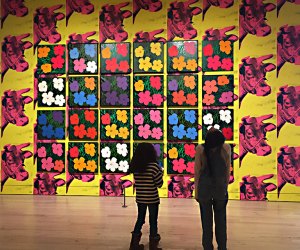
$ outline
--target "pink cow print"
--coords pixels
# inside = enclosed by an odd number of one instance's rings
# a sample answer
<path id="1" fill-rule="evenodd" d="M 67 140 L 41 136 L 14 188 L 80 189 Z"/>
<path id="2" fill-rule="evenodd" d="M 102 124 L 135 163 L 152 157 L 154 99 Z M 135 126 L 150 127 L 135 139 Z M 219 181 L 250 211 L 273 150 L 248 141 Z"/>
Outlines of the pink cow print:
<path id="1" fill-rule="evenodd" d="M 287 85 L 280 88 L 280 91 L 277 97 L 277 136 L 279 136 L 279 133 L 281 129 L 285 124 L 286 123 L 294 124 L 296 126 L 300 126 L 300 86 L 296 86 L 296 87 Z"/>
<path id="2" fill-rule="evenodd" d="M 159 0 L 133 0 L 133 24 L 137 15 L 141 9 L 146 10 L 152 12 L 156 12 L 162 9 L 162 2 Z"/>
<path id="3" fill-rule="evenodd" d="M 240 183 L 240 199 L 242 200 L 263 201 L 268 200 L 267 197 L 267 193 L 276 190 L 276 185 L 272 183 L 265 183 L 264 181 L 273 177 L 275 175 L 271 174 L 260 176 L 258 177 L 254 176 L 250 177 L 250 175 L 246 176 L 244 176 L 242 180 L 243 182 Z"/>
<path id="4" fill-rule="evenodd" d="M 258 117 L 251 117 L 249 116 L 242 118 L 242 122 L 239 129 L 240 135 L 240 142 L 239 146 L 240 154 L 240 167 L 242 162 L 242 161 L 247 154 L 248 153 L 256 154 L 258 156 L 265 156 L 269 155 L 272 151 L 271 146 L 267 144 L 266 137 L 266 133 L 272 131 L 276 129 L 275 125 L 271 123 L 263 123 L 264 121 L 273 117 L 274 115 L 271 114 Z"/>
<path id="5" fill-rule="evenodd" d="M 205 15 L 206 13 L 211 6 L 222 8 L 228 8 L 232 6 L 233 6 L 234 2 L 234 0 L 203 0 L 203 21 L 205 17 Z"/>
<path id="6" fill-rule="evenodd" d="M 61 41 L 61 35 L 57 30 L 57 21 L 64 19 L 65 15 L 63 13 L 59 12 L 54 12 L 59 9 L 64 5 L 57 5 L 47 8 L 48 7 L 43 7 L 36 9 L 36 11 L 34 15 L 34 27 L 33 31 L 34 37 L 34 51 L 39 43 L 42 41 L 48 42 L 52 44 L 56 43 Z"/>
<path id="7" fill-rule="evenodd" d="M 78 173 L 70 174 L 67 169 L 66 174 L 67 178 L 66 189 L 66 193 L 68 193 L 71 183 L 76 179 L 82 182 L 90 182 L 94 180 L 95 179 L 95 175 L 94 173 L 86 174 L 80 174 Z"/>
<path id="8" fill-rule="evenodd" d="M 9 14 L 19 17 L 23 17 L 27 15 L 28 13 L 28 8 L 25 6 L 24 1 L 25 0 L 1 0 L 1 28 L 3 28 L 4 21 L 5 21 Z"/>
<path id="9" fill-rule="evenodd" d="M 69 35 L 69 40 L 67 40 L 67 44 L 72 43 L 72 44 L 81 43 L 97 43 L 97 40 L 88 38 L 96 34 L 96 31 L 90 31 L 92 32 L 88 32 L 83 34 L 72 33 L 74 34 Z"/>
<path id="10" fill-rule="evenodd" d="M 122 180 L 120 179 L 126 175 L 118 174 L 103 174 L 102 177 L 103 177 L 101 181 L 100 179 L 100 196 L 122 196 L 125 189 L 132 186 L 132 182 L 128 180 Z"/>
<path id="11" fill-rule="evenodd" d="M 60 174 L 61 173 L 38 173 L 37 172 L 36 177 L 34 180 L 34 187 L 33 194 L 36 195 L 56 195 L 57 193 L 57 187 L 62 186 L 66 183 L 65 182 L 63 179 L 59 178 L 53 178 Z"/>
<path id="12" fill-rule="evenodd" d="M 2 108 L 1 112 L 2 116 L 1 135 L 2 136 L 5 129 L 9 123 L 14 124 L 17 126 L 24 126 L 28 124 L 29 120 L 27 116 L 26 116 L 24 112 L 24 108 L 25 104 L 31 103 L 33 100 L 31 97 L 27 96 L 23 96 L 23 94 L 28 92 L 30 89 L 28 88 L 26 89 L 22 89 L 17 91 L 13 90 L 8 90 L 4 92 L 4 96 L 2 98 Z"/>
<path id="13" fill-rule="evenodd" d="M 26 172 L 24 163 L 25 159 L 29 158 L 33 156 L 32 152 L 25 150 L 23 152 L 23 148 L 29 147 L 30 143 L 24 143 L 26 144 L 14 145 L 8 144 L 4 146 L 4 150 L 2 152 L 2 157 L 1 162 L 2 160 L 1 179 L 1 193 L 3 190 L 4 185 L 9 178 L 16 179 L 14 180 L 20 181 L 24 181 L 28 179 L 29 175 L 27 171 Z"/>
<path id="14" fill-rule="evenodd" d="M 250 94 L 258 96 L 268 96 L 271 92 L 271 87 L 267 83 L 266 74 L 276 69 L 275 65 L 271 63 L 265 63 L 264 61 L 269 59 L 273 57 L 273 55 L 267 55 L 257 58 L 251 58 L 249 57 L 243 58 L 239 68 L 239 93 L 240 107 L 243 100 L 247 94 Z"/>
<path id="15" fill-rule="evenodd" d="M 26 49 L 28 49 L 32 47 L 32 43 L 27 41 L 21 41 L 26 38 L 31 34 L 21 34 L 23 35 L 15 36 L 7 36 L 5 37 L 3 42 L 2 43 L 2 55 L 1 72 L 2 70 L 1 78 L 1 82 L 3 82 L 4 76 L 7 72 L 10 69 L 14 70 L 18 72 L 22 72 L 26 71 L 29 67 L 29 63 L 25 61 L 24 53 Z"/>
<path id="16" fill-rule="evenodd" d="M 277 0 L 277 18 L 279 15 L 279 13 L 281 9 L 286 2 L 292 3 L 298 5 L 300 5 L 300 0 Z"/>
<path id="17" fill-rule="evenodd" d="M 278 173 L 277 177 L 278 185 L 278 198 L 282 189 L 287 183 L 300 187 L 300 147 L 291 147 L 285 146 L 280 148 L 280 152 L 278 154 L 277 163 Z"/>
<path id="18" fill-rule="evenodd" d="M 195 187 L 194 186 L 194 181 L 193 183 L 190 179 L 192 178 L 189 176 L 182 176 L 178 175 L 180 176 L 172 176 L 170 181 L 168 183 L 168 197 L 171 198 L 192 198 L 192 194 Z"/>
<path id="19" fill-rule="evenodd" d="M 168 10 L 168 23 L 167 21 L 168 29 L 168 41 L 171 41 L 176 37 L 182 38 L 186 40 L 195 38 L 197 35 L 197 31 L 193 26 L 193 21 L 192 23 L 193 16 L 200 14 L 202 11 L 202 9 L 198 7 L 191 7 L 190 5 L 194 4 L 195 3 L 199 1 L 197 0 L 187 0 L 183 2 L 181 2 L 175 1 L 170 4 L 170 8 Z"/>
<path id="20" fill-rule="evenodd" d="M 285 63 L 291 63 L 296 65 L 300 65 L 300 25 L 296 26 L 290 26 L 286 25 L 281 27 L 277 37 L 277 78 L 279 75 L 279 73 L 281 69 Z"/>
<path id="21" fill-rule="evenodd" d="M 136 33 L 135 35 L 134 42 L 161 42 L 165 43 L 166 41 L 166 39 L 162 37 L 156 37 L 156 35 L 160 34 L 165 30 L 163 29 L 160 29 L 149 32 L 145 32 L 141 31 Z"/>
<path id="22" fill-rule="evenodd" d="M 124 27 L 123 22 L 125 18 L 128 18 L 132 16 L 132 12 L 128 10 L 120 10 L 125 7 L 130 3 L 126 2 L 125 3 L 121 3 L 116 5 L 108 5 L 108 4 L 103 6 L 101 11 L 100 12 L 100 32 L 99 30 L 100 38 L 100 43 L 104 42 L 108 39 L 113 40 L 116 42 L 120 42 L 124 41 L 128 38 L 128 34 L 124 29 Z"/>
<path id="23" fill-rule="evenodd" d="M 94 5 L 89 1 L 91 0 L 66 0 L 66 26 L 68 26 L 68 22 L 72 14 L 75 12 L 83 14 L 90 14 L 94 12 Z"/>
<path id="24" fill-rule="evenodd" d="M 201 38 L 205 41 L 205 40 L 210 41 L 220 41 L 220 40 L 236 42 L 238 39 L 238 37 L 236 35 L 232 34 L 225 34 L 235 29 L 235 26 L 230 26 L 222 29 L 215 29 L 211 28 L 205 31 L 205 35 Z"/>
<path id="25" fill-rule="evenodd" d="M 266 20 L 266 14 L 276 8 L 276 5 L 271 3 L 264 4 L 263 1 L 265 0 L 243 0 L 240 6 L 239 15 L 240 15 L 239 22 L 239 47 L 241 47 L 242 42 L 248 34 L 254 35 L 260 37 L 265 37 L 271 33 L 271 27 L 267 24 Z"/>

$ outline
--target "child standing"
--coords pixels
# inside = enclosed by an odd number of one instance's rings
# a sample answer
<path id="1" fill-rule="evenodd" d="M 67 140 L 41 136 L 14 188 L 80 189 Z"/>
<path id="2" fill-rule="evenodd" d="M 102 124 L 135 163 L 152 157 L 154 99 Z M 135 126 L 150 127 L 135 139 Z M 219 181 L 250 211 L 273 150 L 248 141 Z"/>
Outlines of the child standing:
<path id="1" fill-rule="evenodd" d="M 162 170 L 159 166 L 157 160 L 157 155 L 154 146 L 150 143 L 140 143 L 137 147 L 132 158 L 130 165 L 130 172 L 134 174 L 134 178 L 136 191 L 136 199 L 138 210 L 138 215 L 134 230 L 132 233 L 132 238 L 130 246 L 130 250 L 140 250 L 144 249 L 144 245 L 139 244 L 142 235 L 141 231 L 142 227 L 145 222 L 145 218 L 147 209 L 148 206 L 149 212 L 150 235 L 149 238 L 149 248 L 153 250 L 158 250 L 157 246 L 161 238 L 158 232 L 157 225 L 158 213 L 160 201 L 158 193 L 158 188 L 162 187 L 163 183 L 163 174 Z"/>

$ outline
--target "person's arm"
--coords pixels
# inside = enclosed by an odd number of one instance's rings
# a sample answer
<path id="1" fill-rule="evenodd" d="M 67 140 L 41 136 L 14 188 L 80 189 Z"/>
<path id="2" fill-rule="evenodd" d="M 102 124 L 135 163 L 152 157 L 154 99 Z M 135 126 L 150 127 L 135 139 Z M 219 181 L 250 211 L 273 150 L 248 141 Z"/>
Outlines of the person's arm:
<path id="1" fill-rule="evenodd" d="M 226 157 L 225 157 L 227 172 L 226 170 L 226 174 L 228 185 L 230 180 L 230 175 L 231 159 L 231 146 L 228 144 L 224 144 L 224 148 L 226 153 Z"/>
<path id="2" fill-rule="evenodd" d="M 154 183 L 156 187 L 161 188 L 163 184 L 163 173 L 162 169 L 158 166 L 155 167 L 157 167 L 157 171 L 154 173 L 153 177 Z"/>
<path id="3" fill-rule="evenodd" d="M 194 169 L 194 176 L 195 194 L 195 198 L 198 202 L 198 186 L 201 170 L 202 166 L 201 159 L 201 155 L 203 151 L 203 147 L 202 145 L 198 145 L 196 148 L 195 160 Z"/>

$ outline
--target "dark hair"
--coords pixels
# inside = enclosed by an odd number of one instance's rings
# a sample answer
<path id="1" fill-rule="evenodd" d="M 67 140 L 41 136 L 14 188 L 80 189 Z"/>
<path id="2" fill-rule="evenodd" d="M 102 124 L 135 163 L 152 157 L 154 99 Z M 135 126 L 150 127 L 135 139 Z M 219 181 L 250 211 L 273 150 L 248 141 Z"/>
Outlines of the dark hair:
<path id="1" fill-rule="evenodd" d="M 145 172 L 146 169 L 148 164 L 151 163 L 157 163 L 157 155 L 156 151 L 154 147 L 151 143 L 139 143 L 137 147 L 134 152 L 133 156 L 131 160 L 129 169 L 130 173 L 134 173 L 137 172 L 142 173 L 140 172 Z"/>

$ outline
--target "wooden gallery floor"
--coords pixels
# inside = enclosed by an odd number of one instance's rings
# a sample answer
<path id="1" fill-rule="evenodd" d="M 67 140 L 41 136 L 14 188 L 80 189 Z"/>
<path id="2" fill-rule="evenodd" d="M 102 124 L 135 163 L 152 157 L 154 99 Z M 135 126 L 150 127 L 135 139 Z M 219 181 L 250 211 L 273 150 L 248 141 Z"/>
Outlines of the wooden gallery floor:
<path id="1" fill-rule="evenodd" d="M 32 250 L 37 249 L 69 250 L 78 249 L 128 249 L 130 234 L 136 218 L 136 207 L 133 198 L 128 199 L 128 208 L 122 208 L 122 198 L 81 197 L 62 196 L 54 197 L 32 196 L 16 196 L 0 195 L 0 250 L 14 249 L 23 250 L 28 249 Z M 228 250 L 276 250 L 285 250 L 300 249 L 300 203 L 251 202 L 235 201 L 229 201 L 228 208 Z M 164 250 L 169 249 L 201 249 L 201 235 L 198 204 L 194 200 L 178 199 L 162 199 L 159 217 L 159 230 L 162 237 L 161 246 Z M 142 241 L 146 245 L 145 249 L 148 249 L 148 222 L 145 223 Z"/>

